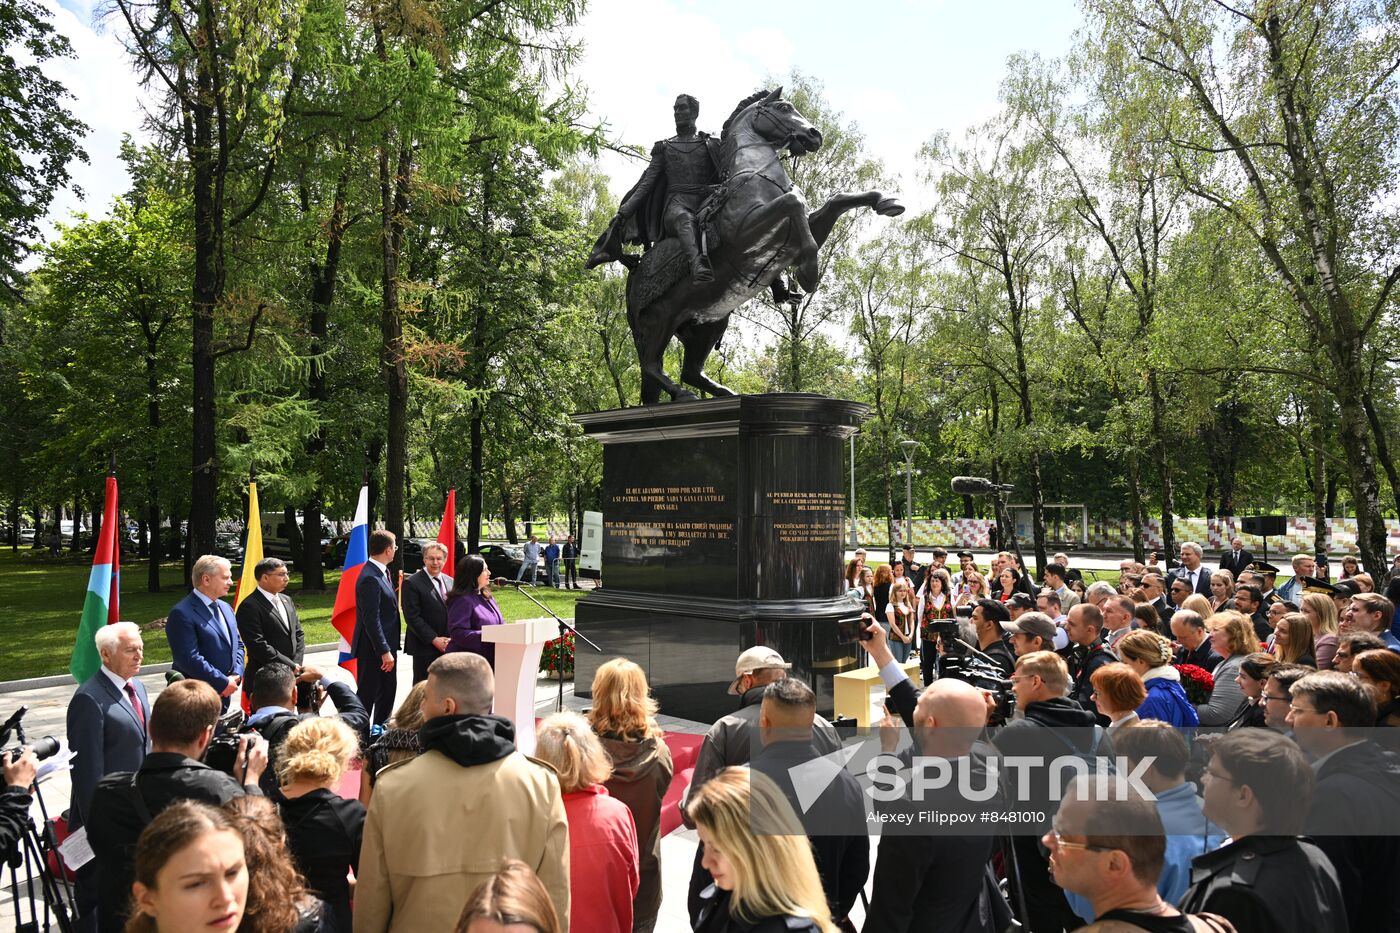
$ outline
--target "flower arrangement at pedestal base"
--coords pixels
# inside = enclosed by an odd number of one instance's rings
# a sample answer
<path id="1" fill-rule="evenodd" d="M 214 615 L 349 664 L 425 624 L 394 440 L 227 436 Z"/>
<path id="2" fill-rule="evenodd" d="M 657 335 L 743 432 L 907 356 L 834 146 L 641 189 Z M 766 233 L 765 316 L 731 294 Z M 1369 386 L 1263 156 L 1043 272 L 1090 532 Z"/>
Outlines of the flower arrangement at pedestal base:
<path id="1" fill-rule="evenodd" d="M 561 637 L 546 642 L 541 652 L 540 670 L 555 678 L 568 679 L 573 677 L 575 661 L 575 635 L 570 631 Z"/>

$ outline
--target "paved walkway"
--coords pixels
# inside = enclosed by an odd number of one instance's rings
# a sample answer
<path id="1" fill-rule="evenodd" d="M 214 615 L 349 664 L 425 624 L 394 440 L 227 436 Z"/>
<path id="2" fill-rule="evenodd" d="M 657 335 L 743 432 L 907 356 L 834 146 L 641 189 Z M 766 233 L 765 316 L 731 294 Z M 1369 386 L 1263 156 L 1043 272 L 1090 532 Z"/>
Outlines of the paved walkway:
<path id="1" fill-rule="evenodd" d="M 665 894 L 659 930 L 689 929 L 685 903 L 697 841 L 694 832 L 682 829 L 665 838 L 662 843 L 663 887 Z M 30 740 L 47 735 L 63 738 L 66 730 L 66 707 L 77 686 L 70 684 L 0 694 L 0 722 L 20 706 L 29 708 L 23 724 Z M 68 808 L 71 796 L 71 784 L 68 771 L 49 776 L 39 787 L 50 815 L 57 814 Z M 554 712 L 559 682 L 541 677 L 536 683 L 536 714 L 542 717 Z M 704 735 L 708 725 L 661 714 L 658 722 L 667 731 Z M 11 890 L 7 882 L 0 893 L 0 930 L 15 929 L 16 923 Z M 328 672 L 336 667 L 337 651 L 318 651 L 307 656 L 306 662 Z M 157 673 L 140 676 L 153 702 L 165 685 L 164 674 Z M 564 704 L 567 709 L 584 711 L 590 701 L 574 696 L 572 681 L 564 684 Z M 411 664 L 398 665 L 398 697 L 403 697 L 411 687 Z M 37 800 L 32 813 L 37 823 L 41 820 Z M 26 906 L 22 917 L 28 918 Z"/>

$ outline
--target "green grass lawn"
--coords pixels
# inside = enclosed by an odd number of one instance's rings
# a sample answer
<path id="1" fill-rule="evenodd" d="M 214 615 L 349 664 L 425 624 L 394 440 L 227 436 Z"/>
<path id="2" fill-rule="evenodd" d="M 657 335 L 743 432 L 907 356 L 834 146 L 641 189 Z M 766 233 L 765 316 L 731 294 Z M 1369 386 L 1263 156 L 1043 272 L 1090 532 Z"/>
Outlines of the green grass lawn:
<path id="1" fill-rule="evenodd" d="M 6 647 L 0 654 L 0 682 L 67 672 L 90 572 L 90 559 L 50 558 L 46 552 L 21 548 L 18 552 L 0 548 L 0 643 Z M 134 560 L 122 566 L 121 618 L 146 628 L 162 618 L 188 591 L 181 564 L 168 564 L 161 567 L 162 593 L 147 593 L 147 562 Z M 328 643 L 338 639 L 330 620 L 340 573 L 336 571 L 326 573 L 327 592 L 304 595 L 296 591 L 299 579 L 294 571 L 292 588 L 288 592 L 296 603 L 308 644 Z M 495 594 L 507 621 L 545 616 L 543 612 L 510 588 Z M 579 592 L 540 587 L 531 593 L 564 618 L 572 618 Z M 168 644 L 158 629 L 145 635 L 145 664 L 155 664 L 171 660 Z"/>

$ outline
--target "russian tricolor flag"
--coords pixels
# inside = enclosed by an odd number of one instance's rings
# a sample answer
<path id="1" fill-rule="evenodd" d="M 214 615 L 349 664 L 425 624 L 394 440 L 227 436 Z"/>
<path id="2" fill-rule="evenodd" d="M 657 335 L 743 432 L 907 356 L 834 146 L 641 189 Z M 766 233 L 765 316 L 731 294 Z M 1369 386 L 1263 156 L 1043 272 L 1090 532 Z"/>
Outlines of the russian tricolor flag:
<path id="1" fill-rule="evenodd" d="M 339 665 L 357 679 L 357 663 L 352 654 L 351 647 L 356 622 L 356 585 L 363 565 L 367 562 L 368 524 L 368 485 L 361 488 L 346 552 L 345 562 L 339 584 L 333 610 L 332 622 L 339 635 Z"/>

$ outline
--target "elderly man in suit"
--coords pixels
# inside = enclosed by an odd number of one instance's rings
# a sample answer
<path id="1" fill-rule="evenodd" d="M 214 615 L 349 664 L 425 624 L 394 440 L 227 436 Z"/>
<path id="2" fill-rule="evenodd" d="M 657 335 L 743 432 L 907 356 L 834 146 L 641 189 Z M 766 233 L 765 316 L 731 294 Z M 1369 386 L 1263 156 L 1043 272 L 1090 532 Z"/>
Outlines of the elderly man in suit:
<path id="1" fill-rule="evenodd" d="M 446 651 L 450 643 L 447 633 L 446 599 L 454 584 L 453 578 L 442 572 L 447 558 L 446 547 L 437 541 L 423 545 L 423 568 L 404 581 L 402 593 L 403 613 L 406 626 L 404 650 L 413 657 L 413 684 L 426 680 L 429 665 Z"/>
<path id="2" fill-rule="evenodd" d="M 251 683 L 258 668 L 275 661 L 283 664 L 300 674 L 305 652 L 304 635 L 294 603 L 284 592 L 289 582 L 288 566 L 278 558 L 265 558 L 254 566 L 257 588 L 243 599 L 236 612 L 238 629 L 248 653 L 244 680 Z"/>
<path id="3" fill-rule="evenodd" d="M 67 708 L 67 742 L 75 754 L 72 770 L 72 801 L 68 827 L 75 830 L 87 824 L 97 782 L 108 773 L 136 770 L 140 767 L 151 746 L 147 727 L 151 705 L 144 685 L 136 679 L 140 671 L 144 648 L 139 628 L 131 622 L 120 622 L 101 627 L 94 637 L 103 666 L 77 689 Z M 77 897 L 78 929 L 95 930 L 98 893 L 95 864 L 90 863 L 77 873 Z"/>
<path id="4" fill-rule="evenodd" d="M 206 682 L 221 696 L 223 709 L 227 710 L 230 696 L 241 687 L 244 671 L 244 651 L 233 609 L 220 598 L 227 595 L 232 584 L 230 561 L 216 555 L 204 555 L 197 559 L 192 567 L 191 580 L 194 590 L 173 608 L 167 618 L 165 633 L 172 652 L 173 669 L 186 677 Z"/>
<path id="5" fill-rule="evenodd" d="M 392 712 L 396 690 L 396 678 L 393 673 L 400 644 L 399 609 L 389 569 L 397 550 L 395 535 L 390 531 L 377 530 L 370 533 L 368 540 L 368 560 L 361 566 L 356 585 L 356 617 L 351 649 L 357 663 L 358 697 L 370 714 L 373 724 L 383 724 Z"/>

